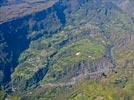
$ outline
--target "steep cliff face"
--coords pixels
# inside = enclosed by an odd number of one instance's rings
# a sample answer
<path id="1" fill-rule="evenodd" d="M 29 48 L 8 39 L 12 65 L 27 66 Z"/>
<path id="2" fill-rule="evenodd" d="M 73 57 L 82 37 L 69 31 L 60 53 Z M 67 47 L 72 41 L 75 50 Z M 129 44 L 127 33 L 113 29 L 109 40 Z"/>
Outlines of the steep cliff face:
<path id="1" fill-rule="evenodd" d="M 133 16 L 129 15 L 118 5 L 116 1 L 94 0 L 60 0 L 54 4 L 46 9 L 39 11 L 33 13 L 2 24 L 0 25 L 0 29 L 3 34 L 3 37 L 8 47 L 5 47 L 5 50 L 8 55 L 6 58 L 10 59 L 8 63 L 0 62 L 4 69 L 5 70 L 0 72 L 0 76 L 4 76 L 3 71 L 6 76 L 7 72 L 9 77 L 4 77 L 4 82 L 8 81 L 10 83 L 5 86 L 5 90 L 11 90 L 13 93 L 13 95 L 17 95 L 23 99 L 29 100 L 46 99 L 62 98 L 63 97 L 72 99 L 81 97 L 81 90 L 84 89 L 85 98 L 87 98 L 87 91 L 91 91 L 88 81 L 91 81 L 92 85 L 97 87 L 98 91 L 104 85 L 101 79 L 106 78 L 106 86 L 102 95 L 104 99 L 114 98 L 114 96 L 119 97 L 125 98 L 126 97 L 121 95 L 126 93 L 126 96 L 131 97 L 132 95 L 131 91 L 128 86 L 132 87 L 131 80 L 133 78 L 132 73 L 127 74 L 128 70 L 125 74 L 122 74 L 124 69 L 131 70 L 133 69 L 133 62 L 134 56 L 133 49 L 134 34 L 133 36 L 134 29 Z M 112 87 L 116 86 L 121 86 L 120 91 L 123 94 L 116 94 L 115 91 L 119 89 Z M 113 93 L 105 94 L 112 88 L 114 92 Z M 74 89 L 75 87 L 79 89 L 76 92 Z M 96 80 L 100 82 L 99 83 L 95 81 L 92 82 L 92 80 Z M 95 92 L 92 94 L 96 93 L 100 96 L 99 92 Z M 124 86 L 126 86 L 126 90 L 123 89 Z M 84 81 L 79 84 L 80 80 Z M 68 93 L 64 93 L 66 89 Z M 87 90 L 85 87 L 87 85 Z M 83 82 L 86 82 L 84 85 Z M 80 87 L 81 84 L 83 87 Z M 111 87 L 107 87 L 110 85 Z M 129 91 L 130 93 L 126 92 Z"/>

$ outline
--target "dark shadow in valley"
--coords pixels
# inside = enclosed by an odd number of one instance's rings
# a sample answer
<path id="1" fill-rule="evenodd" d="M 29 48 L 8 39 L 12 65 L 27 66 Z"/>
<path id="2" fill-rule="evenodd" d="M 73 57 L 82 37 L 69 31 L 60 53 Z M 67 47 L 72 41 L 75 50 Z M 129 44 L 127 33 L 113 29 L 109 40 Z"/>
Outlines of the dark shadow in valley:
<path id="1" fill-rule="evenodd" d="M 5 42 L 6 42 L 8 47 L 7 47 L 5 51 L 6 51 L 8 55 L 8 59 L 10 59 L 10 62 L 7 63 L 3 66 L 2 62 L 0 66 L 0 67 L 4 67 L 4 71 L 3 69 L 4 75 L 4 79 L 2 84 L 7 83 L 11 80 L 11 74 L 15 68 L 18 64 L 18 59 L 21 53 L 28 48 L 30 43 L 32 39 L 28 38 L 29 30 L 29 21 L 32 19 L 34 19 L 35 22 L 33 27 L 32 30 L 32 31 L 36 31 L 41 30 L 45 27 L 43 26 L 44 27 L 38 27 L 39 22 L 44 20 L 48 14 L 49 15 L 51 13 L 56 12 L 56 15 L 62 25 L 60 26 L 62 26 L 66 23 L 64 11 L 65 8 L 59 3 L 56 3 L 53 7 L 49 8 L 46 10 L 35 13 L 34 14 L 25 16 L 21 18 L 4 23 L 0 25 L 0 31 L 5 34 L 4 35 Z M 38 39 L 43 36 L 42 33 L 38 35 L 33 40 Z M 55 32 L 58 30 L 60 29 L 56 29 Z M 54 34 L 50 32 L 49 34 Z M 52 24 L 54 23 L 49 23 Z"/>

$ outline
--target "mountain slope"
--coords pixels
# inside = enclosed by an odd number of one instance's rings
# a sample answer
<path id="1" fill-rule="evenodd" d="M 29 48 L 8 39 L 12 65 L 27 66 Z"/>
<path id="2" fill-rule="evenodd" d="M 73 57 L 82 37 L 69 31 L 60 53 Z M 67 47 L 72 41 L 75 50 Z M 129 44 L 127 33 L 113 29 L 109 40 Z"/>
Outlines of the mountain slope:
<path id="1" fill-rule="evenodd" d="M 22 37 L 17 35 L 17 33 L 20 32 L 25 36 L 26 42 L 28 39 L 28 46 L 23 49 L 16 57 L 15 62 L 17 59 L 17 67 L 14 67 L 14 71 L 11 75 L 11 80 L 8 85 L 5 86 L 5 91 L 12 91 L 12 96 L 7 94 L 7 98 L 11 98 L 15 96 L 19 100 L 19 99 L 32 100 L 58 99 L 77 100 L 87 100 L 98 99 L 111 100 L 128 99 L 133 100 L 133 85 L 134 47 L 133 40 L 134 42 L 134 28 L 133 17 L 131 14 L 129 15 L 118 5 L 116 1 L 110 2 L 111 1 L 93 0 L 67 0 L 63 1 L 59 1 L 51 7 L 45 10 L 38 12 L 33 15 L 27 16 L 20 19 L 2 24 L 1 27 L 3 33 L 9 34 L 7 30 L 6 32 L 3 27 L 14 25 L 10 30 L 15 29 L 13 32 L 17 31 L 13 36 Z M 11 48 L 15 53 L 20 44 L 18 44 L 15 49 Z M 24 38 L 16 38 L 18 39 L 24 43 Z M 21 22 L 25 21 L 26 22 L 20 25 L 24 27 L 18 27 Z M 21 31 L 25 29 L 25 32 Z M 1 94 L 4 95 L 3 91 Z M 10 44 L 6 43 L 9 45 L 14 45 Z M 8 63 L 11 64 L 12 62 Z"/>

